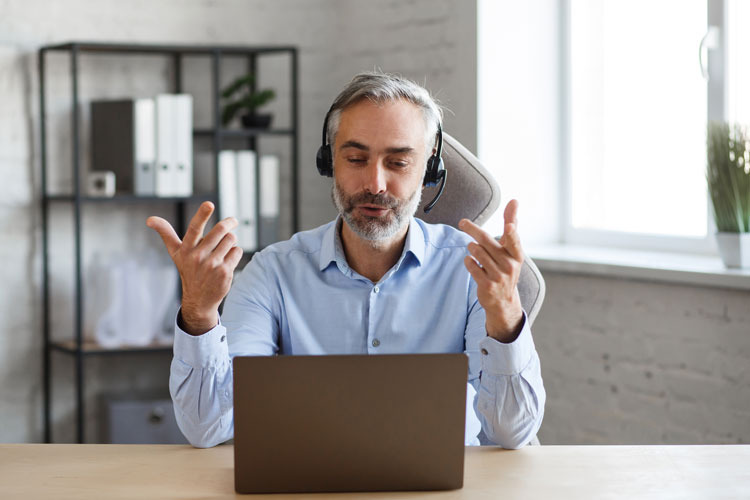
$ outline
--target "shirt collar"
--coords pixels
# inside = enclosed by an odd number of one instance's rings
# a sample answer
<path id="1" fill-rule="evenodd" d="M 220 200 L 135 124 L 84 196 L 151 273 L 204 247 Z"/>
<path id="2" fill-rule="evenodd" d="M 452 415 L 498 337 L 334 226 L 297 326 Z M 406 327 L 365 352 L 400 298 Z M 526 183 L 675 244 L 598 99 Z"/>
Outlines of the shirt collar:
<path id="1" fill-rule="evenodd" d="M 320 253 L 319 270 L 322 271 L 329 267 L 334 261 L 343 272 L 350 270 L 343 251 L 340 233 L 340 227 L 344 222 L 341 216 L 338 216 L 336 220 L 331 224 L 324 234 Z M 414 256 L 418 264 L 421 265 L 424 259 L 425 249 L 425 233 L 419 222 L 413 217 L 411 217 L 405 243 L 404 250 L 397 264 L 397 268 L 402 263 L 406 255 L 410 253 Z"/>
<path id="2" fill-rule="evenodd" d="M 425 249 L 426 245 L 425 240 L 426 239 L 424 231 L 420 223 L 413 217 L 411 217 L 403 254 L 401 260 L 407 253 L 411 253 L 415 258 L 418 264 L 421 265 L 424 259 Z"/>
<path id="3" fill-rule="evenodd" d="M 337 262 L 337 255 L 339 249 L 340 251 L 343 262 L 345 263 L 345 259 L 343 259 L 343 250 L 341 246 L 339 230 L 340 225 L 343 221 L 339 215 L 336 220 L 329 225 L 328 229 L 324 232 L 321 248 L 319 266 L 320 271 L 324 270 L 333 262 Z"/>

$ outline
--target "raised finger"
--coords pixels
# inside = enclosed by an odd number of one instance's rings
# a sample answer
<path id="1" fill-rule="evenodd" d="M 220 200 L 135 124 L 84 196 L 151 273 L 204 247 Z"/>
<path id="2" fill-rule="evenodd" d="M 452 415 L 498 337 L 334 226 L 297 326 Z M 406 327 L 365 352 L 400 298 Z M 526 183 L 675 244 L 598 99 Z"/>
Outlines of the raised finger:
<path id="1" fill-rule="evenodd" d="M 507 205 L 504 211 L 504 231 L 502 237 L 500 238 L 500 242 L 510 255 L 519 260 L 523 261 L 523 252 L 521 247 L 520 238 L 517 231 L 517 224 L 518 226 L 517 215 L 519 204 L 517 200 L 513 199 Z"/>
<path id="2" fill-rule="evenodd" d="M 147 217 L 146 225 L 156 231 L 161 237 L 170 256 L 173 256 L 182 243 L 179 237 L 169 222 L 162 218 L 156 216 Z"/>
<path id="3" fill-rule="evenodd" d="M 239 247 L 234 247 L 229 250 L 224 260 L 230 267 L 234 270 L 240 261 L 243 255 L 243 250 Z"/>
<path id="4" fill-rule="evenodd" d="M 499 243 L 480 227 L 467 219 L 462 219 L 459 223 L 459 229 L 463 231 L 474 238 L 478 244 L 482 246 L 490 252 L 501 249 Z"/>
<path id="5" fill-rule="evenodd" d="M 505 223 L 511 222 L 514 223 L 517 221 L 517 215 L 519 204 L 518 200 L 513 199 L 508 202 L 504 211 L 504 219 Z"/>
<path id="6" fill-rule="evenodd" d="M 217 246 L 224 236 L 238 226 L 238 221 L 233 217 L 229 217 L 219 222 L 208 232 L 199 245 L 205 252 L 212 252 Z"/>
<path id="7" fill-rule="evenodd" d="M 212 202 L 207 201 L 202 203 L 188 225 L 188 228 L 182 242 L 189 248 L 192 248 L 196 246 L 202 238 L 205 227 L 214 210 L 214 206 Z"/>
<path id="8" fill-rule="evenodd" d="M 225 234 L 216 247 L 211 253 L 211 259 L 218 263 L 223 262 L 225 258 L 227 253 L 233 248 L 237 241 L 237 237 L 232 233 L 230 232 Z"/>
<path id="9" fill-rule="evenodd" d="M 499 281 L 502 277 L 502 272 L 499 265 L 489 253 L 479 244 L 473 242 L 468 245 L 469 251 L 485 272 L 488 278 L 494 281 Z"/>
<path id="10" fill-rule="evenodd" d="M 516 229 L 516 223 L 506 223 L 502 237 L 500 239 L 500 243 L 512 257 L 520 261 L 523 261 L 524 257 L 519 235 Z"/>
<path id="11" fill-rule="evenodd" d="M 483 268 L 479 266 L 475 259 L 470 256 L 466 256 L 464 259 L 464 264 L 470 274 L 477 283 L 478 285 L 486 283 L 488 279 L 486 274 Z"/>

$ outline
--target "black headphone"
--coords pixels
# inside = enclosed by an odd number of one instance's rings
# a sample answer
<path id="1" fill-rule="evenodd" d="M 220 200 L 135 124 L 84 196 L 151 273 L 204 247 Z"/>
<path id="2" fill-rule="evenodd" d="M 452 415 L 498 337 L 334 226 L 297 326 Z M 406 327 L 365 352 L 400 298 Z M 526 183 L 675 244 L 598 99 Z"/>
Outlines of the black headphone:
<path id="1" fill-rule="evenodd" d="M 443 160 L 441 156 L 443 140 L 441 126 L 438 122 L 437 139 L 437 150 L 427 161 L 427 166 L 423 181 L 423 186 L 428 187 L 435 187 L 440 181 L 441 185 L 438 194 L 430 203 L 426 205 L 424 210 L 426 214 L 432 209 L 444 191 L 447 178 L 447 174 Z M 316 156 L 316 163 L 318 171 L 322 176 L 333 177 L 333 157 L 331 146 L 327 141 L 327 125 L 332 109 L 331 107 L 325 117 L 322 133 L 322 144 L 318 150 Z"/>

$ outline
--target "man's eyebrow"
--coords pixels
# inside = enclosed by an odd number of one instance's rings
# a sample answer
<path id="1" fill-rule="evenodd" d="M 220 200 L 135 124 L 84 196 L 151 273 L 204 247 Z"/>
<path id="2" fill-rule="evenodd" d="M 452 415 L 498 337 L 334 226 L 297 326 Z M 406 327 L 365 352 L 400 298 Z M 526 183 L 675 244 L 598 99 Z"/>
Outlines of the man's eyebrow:
<path id="1" fill-rule="evenodd" d="M 358 149 L 365 151 L 369 151 L 369 147 L 363 144 L 353 140 L 349 140 L 342 144 L 339 149 L 341 150 L 349 148 L 353 148 Z"/>
<path id="2" fill-rule="evenodd" d="M 410 153 L 414 151 L 414 148 L 406 146 L 404 147 L 394 147 L 388 148 L 384 151 L 388 154 Z"/>
<path id="3" fill-rule="evenodd" d="M 353 140 L 349 140 L 342 144 L 339 149 L 341 150 L 349 148 L 353 148 L 358 149 L 364 151 L 370 151 L 370 147 L 363 144 Z M 410 153 L 414 151 L 414 148 L 407 146 L 401 147 L 391 147 L 386 149 L 384 153 L 391 154 Z"/>

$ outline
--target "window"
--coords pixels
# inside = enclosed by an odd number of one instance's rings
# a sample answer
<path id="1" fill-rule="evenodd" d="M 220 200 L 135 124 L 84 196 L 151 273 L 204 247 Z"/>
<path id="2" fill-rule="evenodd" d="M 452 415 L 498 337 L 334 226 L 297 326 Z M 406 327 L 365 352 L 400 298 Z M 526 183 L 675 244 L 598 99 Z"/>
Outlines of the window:
<path id="1" fill-rule="evenodd" d="M 750 87 L 750 34 L 744 27 L 750 19 L 750 2 L 739 0 L 537 0 L 503 8 L 489 0 L 478 1 L 478 48 L 479 156 L 495 174 L 507 195 L 520 198 L 521 206 L 545 205 L 531 222 L 549 234 L 545 241 L 536 230 L 535 241 L 700 252 L 714 252 L 713 226 L 705 184 L 705 131 L 708 118 L 750 123 L 750 93 L 739 91 Z M 500 231 L 502 219 L 496 216 L 490 230 Z M 699 50 L 710 25 L 718 27 Z M 540 130 L 547 139 L 532 136 Z M 508 76 L 521 83 L 507 84 Z"/>
<path id="2" fill-rule="evenodd" d="M 568 150 L 567 160 L 569 217 L 565 237 L 569 242 L 598 243 L 604 239 L 622 244 L 626 236 L 637 246 L 647 245 L 647 239 L 639 236 L 657 236 L 679 238 L 675 245 L 698 247 L 708 236 L 707 198 L 704 176 L 708 86 L 699 66 L 699 44 L 707 29 L 707 2 L 694 0 L 570 0 L 568 11 L 567 36 L 567 110 L 565 114 Z"/>
<path id="3" fill-rule="evenodd" d="M 750 32 L 747 28 L 750 18 L 750 3 L 746 0 L 733 0 L 728 2 L 727 15 L 728 60 L 727 69 L 728 83 L 727 87 L 728 95 L 727 117 L 730 122 L 742 123 L 750 127 Z"/>

